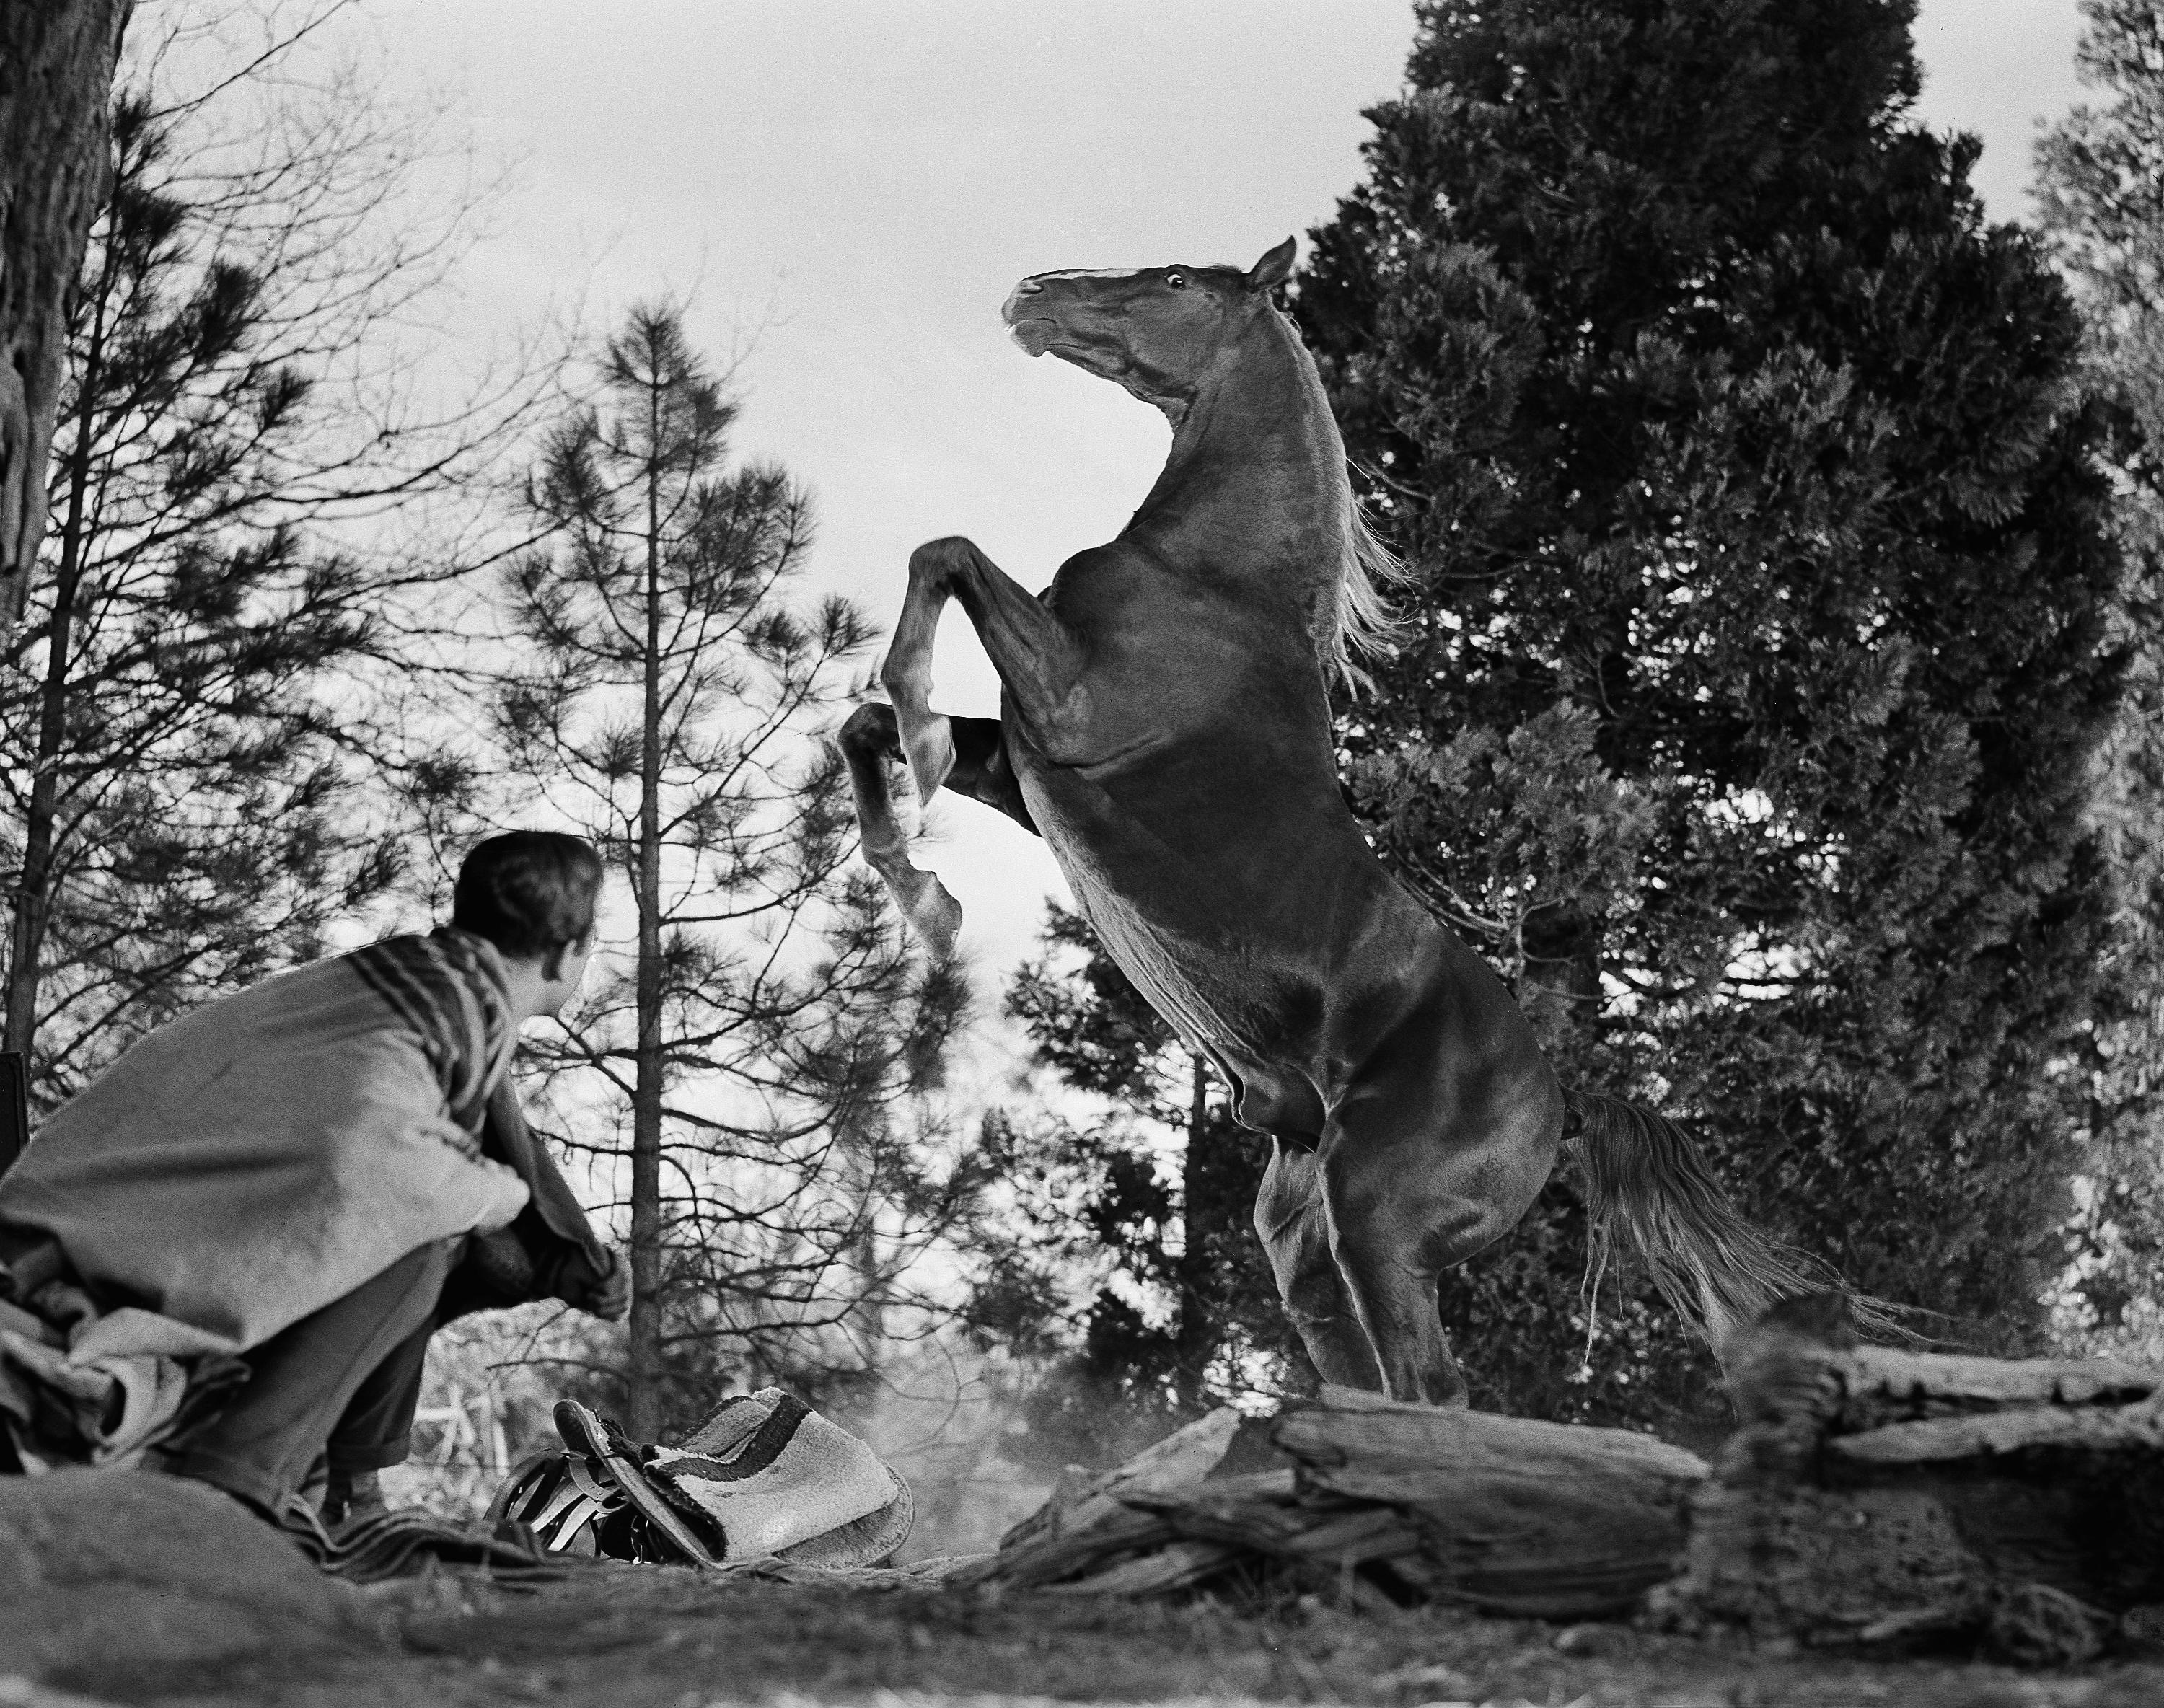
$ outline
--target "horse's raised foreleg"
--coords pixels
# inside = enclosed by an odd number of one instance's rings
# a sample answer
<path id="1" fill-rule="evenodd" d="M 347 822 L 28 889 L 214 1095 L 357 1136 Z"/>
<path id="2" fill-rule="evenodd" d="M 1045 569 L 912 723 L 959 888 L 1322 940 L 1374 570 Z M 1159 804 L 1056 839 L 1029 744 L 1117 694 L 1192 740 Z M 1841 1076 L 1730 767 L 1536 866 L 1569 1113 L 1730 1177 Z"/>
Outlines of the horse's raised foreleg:
<path id="1" fill-rule="evenodd" d="M 908 590 L 880 677 L 894 703 L 901 744 L 922 801 L 927 802 L 955 766 L 957 757 L 951 722 L 930 710 L 931 660 L 939 617 L 948 596 L 963 603 L 1001 679 L 1010 704 L 1031 739 L 1048 752 L 1057 749 L 1059 720 L 1080 678 L 1083 663 L 1082 643 L 1039 600 L 1016 584 L 966 539 L 950 536 L 919 547 L 910 557 Z"/>
<path id="2" fill-rule="evenodd" d="M 911 927 L 937 956 L 950 952 L 961 921 L 961 908 L 934 874 L 916 868 L 909 857 L 907 833 L 895 811 L 886 765 L 903 758 L 896 712 L 888 706 L 869 704 L 859 707 L 843 724 L 838 740 L 849 771 L 864 859 L 886 883 Z M 1006 812 L 1027 829 L 1036 831 L 1006 757 L 997 721 L 931 715 L 940 727 L 949 759 L 943 777 L 948 786 Z"/>
<path id="3" fill-rule="evenodd" d="M 961 922 L 961 908 L 935 874 L 917 868 L 909 857 L 907 833 L 896 812 L 885 764 L 890 757 L 900 757 L 891 707 L 867 704 L 859 707 L 843 724 L 838 740 L 849 770 L 864 858 L 885 881 L 912 930 L 935 956 L 943 958 L 951 951 Z"/>

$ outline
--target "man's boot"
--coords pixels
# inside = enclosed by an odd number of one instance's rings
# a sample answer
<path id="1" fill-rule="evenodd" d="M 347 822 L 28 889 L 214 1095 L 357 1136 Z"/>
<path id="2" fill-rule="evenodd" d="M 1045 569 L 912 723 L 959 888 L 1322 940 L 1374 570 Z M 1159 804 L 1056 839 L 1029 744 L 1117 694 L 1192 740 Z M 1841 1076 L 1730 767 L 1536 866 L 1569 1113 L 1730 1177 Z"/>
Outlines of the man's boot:
<path id="1" fill-rule="evenodd" d="M 335 1532 L 349 1528 L 388 1511 L 388 1503 L 381 1488 L 379 1473 L 376 1469 L 344 1470 L 334 1468 L 330 1473 L 322 1511 L 325 1525 Z"/>

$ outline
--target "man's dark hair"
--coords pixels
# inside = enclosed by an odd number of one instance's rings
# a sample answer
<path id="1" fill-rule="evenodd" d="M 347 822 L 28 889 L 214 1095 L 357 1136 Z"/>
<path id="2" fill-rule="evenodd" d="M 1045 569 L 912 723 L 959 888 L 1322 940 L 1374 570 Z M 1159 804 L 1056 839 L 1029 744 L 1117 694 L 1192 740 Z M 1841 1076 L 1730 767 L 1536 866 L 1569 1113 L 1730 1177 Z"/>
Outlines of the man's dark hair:
<path id="1" fill-rule="evenodd" d="M 521 830 L 486 839 L 470 850 L 454 886 L 452 925 L 491 942 L 502 954 L 515 959 L 529 959 L 582 938 L 592 929 L 603 867 L 591 844 L 573 834 Z"/>

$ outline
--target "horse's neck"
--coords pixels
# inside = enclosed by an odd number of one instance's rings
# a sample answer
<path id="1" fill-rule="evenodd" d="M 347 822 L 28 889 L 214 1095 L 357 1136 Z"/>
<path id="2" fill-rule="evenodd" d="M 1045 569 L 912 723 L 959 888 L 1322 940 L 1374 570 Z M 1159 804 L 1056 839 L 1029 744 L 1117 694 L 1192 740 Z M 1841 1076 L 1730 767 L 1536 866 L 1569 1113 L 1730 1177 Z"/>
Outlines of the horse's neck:
<path id="1" fill-rule="evenodd" d="M 1252 566 L 1288 591 L 1335 583 L 1349 541 L 1351 498 L 1342 444 L 1315 366 L 1288 324 L 1274 312 L 1258 318 L 1213 381 L 1202 388 L 1178 427 L 1166 465 L 1124 534 L 1145 539 L 1175 559 L 1203 554 L 1219 573 Z"/>

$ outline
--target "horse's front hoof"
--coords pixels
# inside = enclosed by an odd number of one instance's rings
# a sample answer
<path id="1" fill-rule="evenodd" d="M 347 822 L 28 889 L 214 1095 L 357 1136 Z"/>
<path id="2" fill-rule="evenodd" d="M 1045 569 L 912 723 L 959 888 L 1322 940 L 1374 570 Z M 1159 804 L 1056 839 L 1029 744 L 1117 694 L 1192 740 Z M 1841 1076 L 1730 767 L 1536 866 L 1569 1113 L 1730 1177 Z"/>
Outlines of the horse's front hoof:
<path id="1" fill-rule="evenodd" d="M 954 749 L 946 719 L 941 718 L 929 729 L 903 739 L 911 782 L 917 796 L 920 807 L 927 807 L 948 775 L 951 774 L 954 762 Z"/>
<path id="2" fill-rule="evenodd" d="M 922 881 L 911 886 L 911 893 L 906 898 L 904 911 L 911 928 L 933 960 L 943 960 L 952 954 L 963 920 L 963 909 L 933 873 L 917 872 Z"/>

